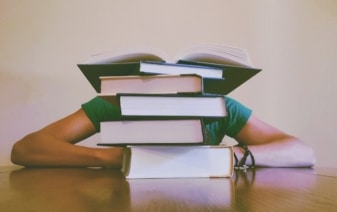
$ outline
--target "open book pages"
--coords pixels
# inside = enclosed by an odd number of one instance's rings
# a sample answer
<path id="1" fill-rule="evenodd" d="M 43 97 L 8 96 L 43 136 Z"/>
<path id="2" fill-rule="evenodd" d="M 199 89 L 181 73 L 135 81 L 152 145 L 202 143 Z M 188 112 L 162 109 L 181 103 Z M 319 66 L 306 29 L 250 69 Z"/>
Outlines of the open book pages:
<path id="1" fill-rule="evenodd" d="M 148 61 L 165 61 L 169 63 L 176 63 L 180 60 L 186 60 L 202 62 L 215 63 L 222 64 L 235 65 L 247 67 L 254 67 L 249 56 L 247 51 L 244 49 L 229 46 L 213 44 L 199 44 L 194 46 L 185 48 L 180 51 L 172 58 L 171 58 L 164 52 L 158 49 L 146 47 L 137 47 L 130 49 L 121 49 L 99 53 L 94 55 L 82 64 L 95 64 L 131 62 Z"/>
<path id="2" fill-rule="evenodd" d="M 174 61 L 185 60 L 196 61 L 201 62 L 212 63 L 232 65 L 235 65 L 247 67 L 255 67 L 252 63 L 249 55 L 247 50 L 235 47 L 223 45 L 213 44 L 200 44 L 192 47 L 186 48 L 178 52 L 175 57 Z"/>
<path id="3" fill-rule="evenodd" d="M 169 58 L 168 57 L 165 53 L 158 49 L 147 47 L 136 47 L 132 48 L 123 48 L 107 51 L 102 52 L 91 55 L 91 56 L 88 60 L 83 62 L 82 64 L 95 64 L 116 63 L 138 62 L 141 61 L 165 61 L 165 58 Z"/>

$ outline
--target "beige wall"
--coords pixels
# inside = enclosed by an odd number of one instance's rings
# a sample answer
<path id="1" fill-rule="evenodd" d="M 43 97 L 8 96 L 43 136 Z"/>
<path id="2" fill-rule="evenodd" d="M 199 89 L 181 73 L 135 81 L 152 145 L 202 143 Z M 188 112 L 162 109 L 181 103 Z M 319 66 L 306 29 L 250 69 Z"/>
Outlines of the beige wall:
<path id="1" fill-rule="evenodd" d="M 75 64 L 88 58 L 90 54 L 120 47 L 149 46 L 162 49 L 172 55 L 181 48 L 200 42 L 212 42 L 247 48 L 255 65 L 265 70 L 230 95 L 252 108 L 259 117 L 274 125 L 303 139 L 316 150 L 318 165 L 337 165 L 336 151 L 337 127 L 337 87 L 336 83 L 337 75 L 337 2 L 333 0 L 263 0 L 241 1 L 215 0 L 174 0 L 168 1 L 146 0 L 96 0 L 60 0 L 56 1 L 32 0 L 28 1 L 8 0 L 0 0 L 0 152 L 0 165 L 10 165 L 9 155 L 12 144 L 26 134 L 37 129 L 78 109 L 80 104 L 96 94 Z M 95 146 L 97 135 L 84 142 L 85 145 Z"/>

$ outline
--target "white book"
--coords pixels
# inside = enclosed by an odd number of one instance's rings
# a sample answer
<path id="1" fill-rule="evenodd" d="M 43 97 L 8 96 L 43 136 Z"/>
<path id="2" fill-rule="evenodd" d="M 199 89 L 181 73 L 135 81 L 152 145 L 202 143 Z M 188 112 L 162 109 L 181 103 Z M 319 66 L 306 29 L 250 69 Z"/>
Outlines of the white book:
<path id="1" fill-rule="evenodd" d="M 114 145 L 137 144 L 202 144 L 207 142 L 207 134 L 201 119 L 180 119 L 176 120 L 172 119 L 173 120 L 132 120 L 110 121 L 101 122 L 100 125 L 101 130 L 100 135 L 101 139 L 98 145 Z"/>
<path id="2" fill-rule="evenodd" d="M 207 177 L 205 178 L 214 177 L 231 177 L 233 173 L 233 167 L 234 163 L 233 156 L 233 148 L 231 147 L 219 145 L 217 146 L 171 146 L 150 146 L 129 146 L 124 149 L 123 165 L 121 170 L 127 179 L 138 178 L 186 178 Z"/>
<path id="3" fill-rule="evenodd" d="M 160 94 L 166 94 L 173 93 L 171 94 L 184 93 L 203 93 L 203 81 L 201 76 L 192 74 L 190 75 L 154 75 L 140 76 L 136 75 L 122 76 L 100 76 L 101 84 L 101 88 L 100 92 L 104 94 L 115 95 L 119 93 L 127 93 Z"/>
<path id="4" fill-rule="evenodd" d="M 201 66 L 186 64 L 167 63 L 163 62 L 149 61 L 144 61 L 140 62 L 140 67 L 139 69 L 141 73 L 152 74 L 170 74 L 174 75 L 185 74 L 194 74 L 202 76 L 204 78 L 215 78 L 222 79 L 223 77 L 223 72 L 222 68 L 213 67 L 209 66 Z"/>
<path id="5" fill-rule="evenodd" d="M 192 117 L 223 117 L 227 116 L 227 111 L 223 95 L 209 95 L 205 94 L 201 95 L 196 95 L 186 94 L 187 95 L 172 94 L 119 94 L 115 96 L 107 94 L 100 94 L 98 95 L 115 105 L 121 108 L 121 115 L 124 117 Z"/>

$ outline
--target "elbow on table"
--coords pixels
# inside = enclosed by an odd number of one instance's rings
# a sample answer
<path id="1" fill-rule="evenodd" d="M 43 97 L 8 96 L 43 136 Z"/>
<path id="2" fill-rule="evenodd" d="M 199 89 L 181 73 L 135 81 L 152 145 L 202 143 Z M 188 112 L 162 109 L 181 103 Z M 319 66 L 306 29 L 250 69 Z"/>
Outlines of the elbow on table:
<path id="1" fill-rule="evenodd" d="M 314 148 L 309 147 L 308 146 L 305 154 L 306 154 L 307 167 L 314 167 L 316 164 L 316 158 L 315 153 L 313 149 Z"/>
<path id="2" fill-rule="evenodd" d="M 23 138 L 15 143 L 12 148 L 11 153 L 11 158 L 10 156 L 11 161 L 13 164 L 25 166 L 31 154 L 34 154 L 28 150 L 30 149 L 25 145 L 31 139 L 33 135 L 33 134 L 29 135 L 28 135 Z"/>
<path id="3" fill-rule="evenodd" d="M 302 142 L 298 142 L 296 146 L 298 147 L 293 149 L 293 157 L 288 157 L 293 161 L 292 164 L 293 167 L 314 167 L 316 164 L 316 160 L 315 153 L 313 148 L 307 145 Z"/>
<path id="4" fill-rule="evenodd" d="M 12 163 L 18 165 L 24 165 L 25 158 L 25 154 L 19 143 L 15 143 L 12 148 L 11 153 L 11 158 L 10 158 Z"/>
<path id="5" fill-rule="evenodd" d="M 316 164 L 316 159 L 314 150 L 312 147 L 305 143 L 301 140 L 296 138 L 292 138 L 290 143 L 287 143 L 290 145 L 285 149 L 286 151 L 284 156 L 285 161 L 286 167 L 300 167 L 307 168 L 314 167 Z"/>

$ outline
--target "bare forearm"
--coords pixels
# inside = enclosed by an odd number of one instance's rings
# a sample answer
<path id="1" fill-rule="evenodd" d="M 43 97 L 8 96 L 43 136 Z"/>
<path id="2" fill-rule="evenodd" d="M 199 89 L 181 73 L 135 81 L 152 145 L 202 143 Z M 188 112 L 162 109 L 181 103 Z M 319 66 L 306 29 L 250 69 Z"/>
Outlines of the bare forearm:
<path id="1" fill-rule="evenodd" d="M 36 166 L 40 167 L 44 166 L 53 167 L 92 167 L 96 166 L 103 167 L 103 166 L 117 168 L 121 167 L 122 149 L 118 148 L 102 149 L 104 148 L 92 148 L 75 145 L 58 139 L 47 134 L 39 133 L 32 133 L 22 139 L 14 145 L 12 152 L 12 162 L 24 166 Z"/>
<path id="2" fill-rule="evenodd" d="M 315 162 L 315 158 L 313 150 L 308 146 L 298 139 L 293 137 L 286 137 L 286 138 L 265 144 L 253 145 L 248 146 L 254 157 L 256 166 L 271 167 L 309 167 L 314 166 Z M 236 147 L 235 151 L 239 158 L 243 157 L 242 156 L 242 149 Z M 251 162 L 250 157 L 247 162 L 250 166 Z"/>

